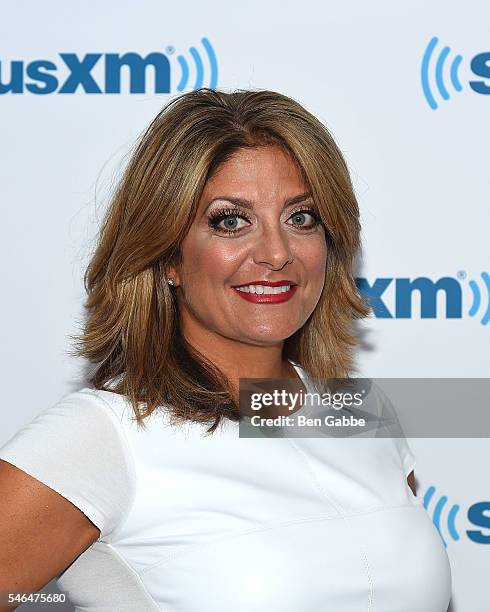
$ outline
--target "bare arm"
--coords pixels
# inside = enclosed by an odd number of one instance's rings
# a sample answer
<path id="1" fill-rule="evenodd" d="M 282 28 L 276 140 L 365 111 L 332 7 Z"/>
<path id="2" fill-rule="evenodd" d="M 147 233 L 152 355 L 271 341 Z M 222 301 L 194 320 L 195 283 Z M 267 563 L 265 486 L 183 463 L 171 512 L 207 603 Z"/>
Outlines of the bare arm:
<path id="1" fill-rule="evenodd" d="M 10 463 L 0 460 L 0 592 L 3 597 L 6 592 L 33 592 L 38 591 L 70 565 L 77 557 L 99 538 L 99 529 L 73 504 L 50 488 Z M 16 605 L 0 603 L 0 611 L 5 612 L 15 609 Z"/>
<path id="2" fill-rule="evenodd" d="M 412 470 L 408 476 L 407 478 L 407 482 L 411 489 L 415 497 L 417 495 L 416 491 L 416 487 L 414 471 Z"/>

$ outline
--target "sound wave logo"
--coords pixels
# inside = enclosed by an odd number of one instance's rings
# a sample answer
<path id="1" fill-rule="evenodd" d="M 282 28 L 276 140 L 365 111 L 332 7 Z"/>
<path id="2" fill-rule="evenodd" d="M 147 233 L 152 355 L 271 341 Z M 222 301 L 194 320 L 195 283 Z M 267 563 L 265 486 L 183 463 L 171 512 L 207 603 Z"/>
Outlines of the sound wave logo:
<path id="1" fill-rule="evenodd" d="M 457 518 L 460 508 L 459 504 L 453 504 L 446 513 L 444 512 L 447 501 L 447 496 L 443 495 L 429 508 L 435 493 L 435 487 L 431 485 L 427 489 L 423 498 L 423 505 L 430 515 L 432 513 L 432 521 L 437 529 L 445 547 L 447 547 L 447 543 L 442 534 L 441 522 L 446 525 L 449 535 L 454 541 L 458 541 L 460 537 L 458 529 L 456 525 Z M 468 539 L 473 543 L 490 546 L 490 500 L 477 500 L 467 508 L 466 517 L 470 529 L 463 530 Z"/>
<path id="2" fill-rule="evenodd" d="M 468 284 L 472 292 L 473 301 L 468 313 L 469 316 L 475 316 L 480 308 L 482 301 L 480 288 L 475 280 L 469 280 Z M 490 320 L 490 275 L 486 272 L 482 272 L 481 275 L 483 281 L 483 285 L 486 290 L 488 301 L 486 308 L 480 321 L 482 325 L 486 325 Z"/>
<path id="3" fill-rule="evenodd" d="M 209 67 L 209 89 L 216 89 L 218 78 L 218 66 L 215 52 L 208 38 L 204 37 L 200 40 L 207 56 L 207 60 Z M 193 61 L 195 79 L 191 90 L 196 90 L 203 87 L 205 70 L 203 60 L 198 50 L 193 45 L 189 49 L 189 53 Z M 179 64 L 181 72 L 181 76 L 176 89 L 181 92 L 186 88 L 190 77 L 189 63 L 185 56 L 179 54 L 176 58 Z M 174 49 L 170 49 L 166 52 L 172 53 Z"/>
<path id="4" fill-rule="evenodd" d="M 136 52 L 112 53 L 85 53 L 82 57 L 73 52 L 58 53 L 60 61 L 56 62 L 42 57 L 29 61 L 22 59 L 14 59 L 10 61 L 10 70 L 5 70 L 7 62 L 0 58 L 0 95 L 29 93 L 37 95 L 62 94 L 119 94 L 128 89 L 130 94 L 142 94 L 151 91 L 158 95 L 170 93 L 175 69 L 178 77 L 177 91 L 181 92 L 186 88 L 197 90 L 203 87 L 206 72 L 209 78 L 209 89 L 216 89 L 218 78 L 218 66 L 215 52 L 208 38 L 202 37 L 201 41 L 203 48 L 202 52 L 193 46 L 189 48 L 189 60 L 182 54 L 177 55 L 174 68 L 168 56 L 176 54 L 175 46 L 167 46 L 164 53 L 160 51 L 151 51 L 144 56 Z M 100 75 L 92 74 L 96 68 Z M 147 71 L 147 66 L 152 66 L 152 71 Z M 188 83 L 193 75 L 193 83 Z"/>
<path id="5" fill-rule="evenodd" d="M 432 515 L 432 521 L 437 529 L 445 547 L 447 547 L 447 544 L 442 534 L 441 527 L 441 522 L 443 510 L 447 502 L 448 498 L 444 495 L 440 497 L 433 507 L 432 511 L 429 511 L 429 505 L 435 493 L 435 486 L 429 486 L 423 498 L 423 505 Z M 444 518 L 450 536 L 454 541 L 458 541 L 460 537 L 456 527 L 456 518 L 461 506 L 457 504 L 453 504 L 450 508 L 445 519 Z"/>
<path id="6" fill-rule="evenodd" d="M 413 318 L 413 310 L 414 294 L 418 296 L 417 300 L 420 304 L 420 319 L 426 319 L 444 316 L 448 319 L 461 319 L 467 314 L 470 318 L 479 315 L 480 324 L 484 326 L 490 322 L 490 274 L 485 271 L 480 272 L 481 280 L 468 280 L 466 271 L 460 269 L 455 276 L 446 276 L 435 279 L 423 276 L 413 278 L 405 277 L 378 277 L 371 283 L 367 278 L 358 277 L 354 280 L 360 292 L 370 305 L 374 315 L 378 318 L 393 319 L 406 319 Z M 441 291 L 445 298 L 445 313 L 441 311 L 441 305 L 438 301 L 438 295 Z M 392 298 L 385 293 L 392 289 Z M 394 299 L 393 306 L 388 302 Z"/>
<path id="7" fill-rule="evenodd" d="M 434 110 L 438 108 L 438 105 L 432 91 L 429 79 L 429 75 L 431 60 L 433 54 L 437 55 L 435 48 L 438 42 L 438 37 L 433 37 L 428 44 L 423 56 L 421 66 L 421 82 L 424 95 L 430 107 Z M 435 85 L 436 89 L 444 100 L 450 100 L 450 95 L 444 80 L 444 71 L 445 63 L 451 51 L 450 47 L 445 46 L 440 51 L 437 57 L 435 57 L 435 67 L 434 71 Z M 462 90 L 462 86 L 459 78 L 458 71 L 463 58 L 461 55 L 456 55 L 453 59 L 449 67 L 449 80 L 453 87 L 458 92 Z"/>

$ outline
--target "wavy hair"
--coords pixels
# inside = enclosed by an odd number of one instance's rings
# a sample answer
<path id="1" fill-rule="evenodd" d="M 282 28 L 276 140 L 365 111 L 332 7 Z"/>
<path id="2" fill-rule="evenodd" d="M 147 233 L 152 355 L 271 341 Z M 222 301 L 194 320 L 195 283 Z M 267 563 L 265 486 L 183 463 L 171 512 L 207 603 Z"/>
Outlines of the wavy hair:
<path id="1" fill-rule="evenodd" d="M 237 90 L 230 93 L 203 88 L 172 99 L 157 115 L 136 143 L 122 177 L 115 188 L 101 225 L 96 247 L 84 274 L 86 320 L 79 335 L 71 335 L 75 348 L 70 354 L 86 358 L 93 366 L 87 380 L 94 387 L 125 395 L 131 403 L 135 420 L 144 427 L 143 420 L 159 407 L 164 408 L 174 423 L 189 421 L 211 424 L 206 433 L 213 433 L 223 418 L 240 421 L 239 408 L 233 400 L 229 383 L 221 371 L 202 354 L 193 349 L 181 333 L 175 288 L 169 287 L 165 279 L 168 266 L 181 261 L 180 245 L 193 221 L 204 185 L 220 165 L 239 149 L 278 145 L 294 160 L 311 192 L 325 230 L 328 252 L 324 287 L 317 306 L 301 329 L 285 340 L 283 356 L 302 366 L 310 377 L 322 379 L 349 377 L 353 367 L 353 350 L 357 343 L 353 328 L 354 319 L 368 316 L 370 308 L 358 291 L 353 276 L 353 263 L 360 246 L 359 210 L 345 160 L 326 127 L 300 104 L 286 95 L 266 90 Z"/>

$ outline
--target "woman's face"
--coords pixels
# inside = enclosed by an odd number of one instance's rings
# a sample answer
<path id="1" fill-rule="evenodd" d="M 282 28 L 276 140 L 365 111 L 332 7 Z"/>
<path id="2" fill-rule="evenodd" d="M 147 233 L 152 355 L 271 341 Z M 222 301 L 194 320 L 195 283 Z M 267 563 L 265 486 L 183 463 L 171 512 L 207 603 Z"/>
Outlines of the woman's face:
<path id="1" fill-rule="evenodd" d="M 169 276 L 175 279 L 184 336 L 192 343 L 192 339 L 207 341 L 223 338 L 242 343 L 264 346 L 281 343 L 303 326 L 317 305 L 324 285 L 327 252 L 323 227 L 308 210 L 315 211 L 313 200 L 307 197 L 308 188 L 295 164 L 278 146 L 269 146 L 253 149 L 241 149 L 221 165 L 205 186 L 194 221 L 181 245 L 182 266 L 169 268 Z M 237 291 L 236 286 L 248 286 L 257 281 L 283 281 L 281 285 L 296 284 L 287 294 L 269 296 L 253 293 L 250 287 L 248 293 Z"/>

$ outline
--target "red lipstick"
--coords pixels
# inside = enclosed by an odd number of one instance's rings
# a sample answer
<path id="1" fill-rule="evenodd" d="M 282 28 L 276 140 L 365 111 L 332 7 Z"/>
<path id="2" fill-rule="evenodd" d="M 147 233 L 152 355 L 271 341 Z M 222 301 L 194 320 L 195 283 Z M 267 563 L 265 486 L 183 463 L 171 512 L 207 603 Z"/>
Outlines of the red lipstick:
<path id="1" fill-rule="evenodd" d="M 244 299 L 253 303 L 272 304 L 284 302 L 290 299 L 295 293 L 297 286 L 293 281 L 289 280 L 269 281 L 258 280 L 231 287 Z M 249 285 L 271 287 L 280 287 L 289 286 L 289 290 L 278 293 L 257 293 L 238 289 L 238 287 L 248 287 Z"/>

